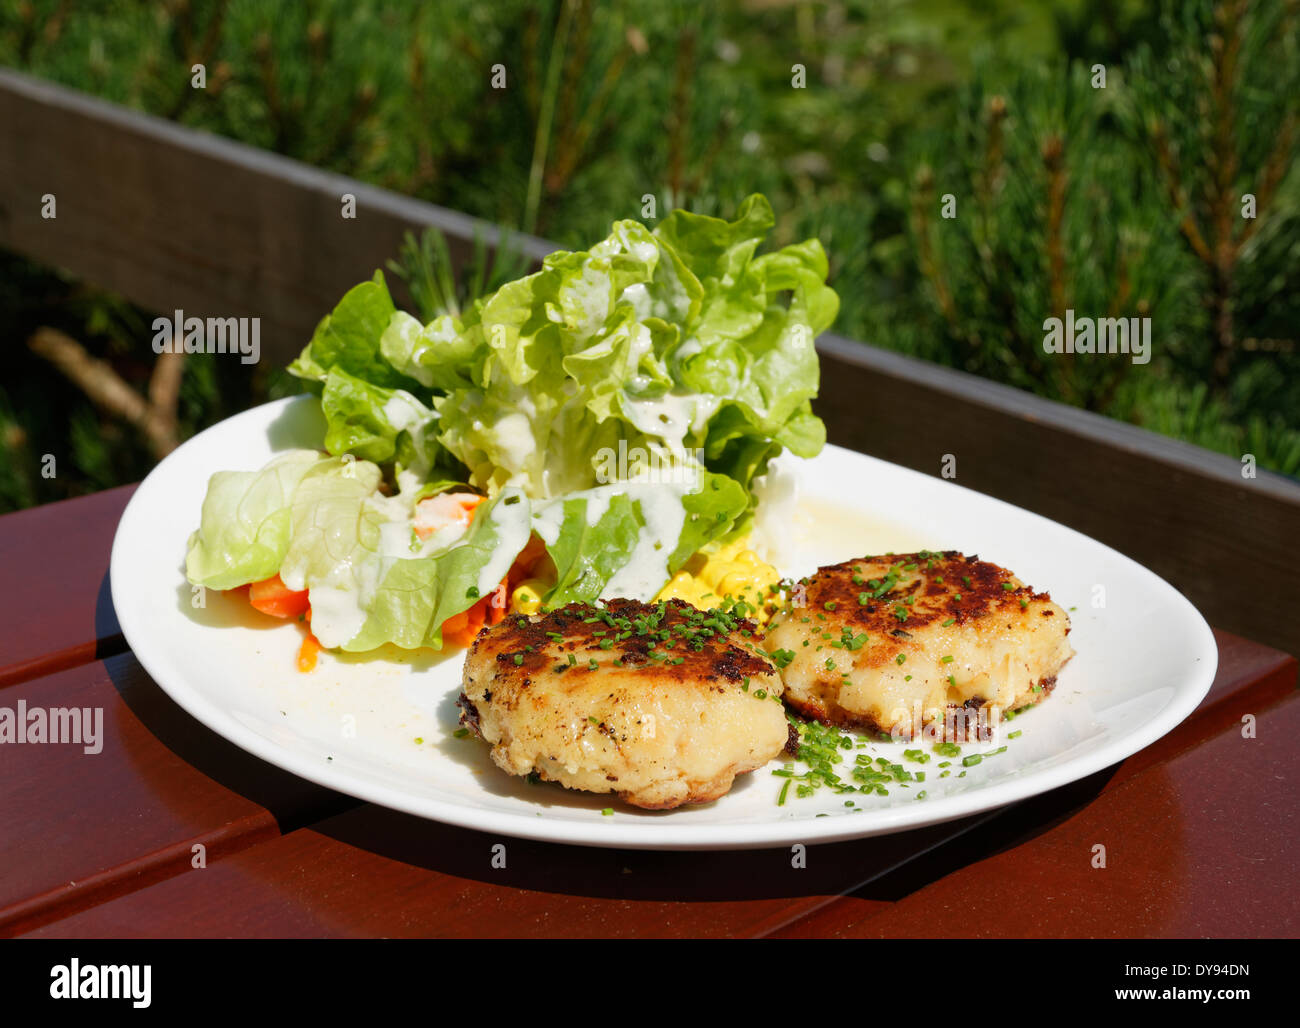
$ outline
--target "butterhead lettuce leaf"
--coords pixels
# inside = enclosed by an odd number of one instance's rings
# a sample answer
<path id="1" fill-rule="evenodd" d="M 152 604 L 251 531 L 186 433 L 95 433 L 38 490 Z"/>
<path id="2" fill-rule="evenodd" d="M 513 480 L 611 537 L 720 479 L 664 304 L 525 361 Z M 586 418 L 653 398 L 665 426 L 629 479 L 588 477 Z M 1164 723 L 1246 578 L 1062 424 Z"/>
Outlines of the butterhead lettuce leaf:
<path id="1" fill-rule="evenodd" d="M 276 575 L 290 544 L 292 499 L 303 477 L 322 463 L 322 454 L 313 450 L 292 450 L 280 455 L 257 472 L 218 472 L 211 477 L 202 507 L 200 526 L 190 537 L 186 559 L 187 577 L 193 584 L 224 591 Z"/>
<path id="2" fill-rule="evenodd" d="M 534 531 L 542 536 L 557 577 L 546 607 L 611 595 L 651 597 L 697 550 L 747 531 L 756 500 L 755 481 L 782 451 L 812 457 L 825 445 L 825 428 L 811 408 L 820 381 L 814 338 L 831 324 L 838 309 L 823 248 L 815 238 L 761 253 L 776 220 L 766 199 L 756 194 L 742 203 L 732 221 L 675 210 L 652 229 L 634 220 L 619 221 L 590 250 L 551 253 L 537 270 L 427 324 L 396 307 L 381 273 L 347 291 L 289 369 L 318 391 L 326 421 L 325 454 L 296 450 L 256 474 L 215 475 L 186 564 L 191 580 L 222 589 L 279 573 L 291 587 L 309 589 L 316 633 L 326 646 L 358 651 L 389 643 L 409 648 L 441 645 L 441 626 L 497 584 Z M 413 507 L 424 495 L 466 486 L 487 496 L 466 532 L 420 540 L 413 531 Z"/>

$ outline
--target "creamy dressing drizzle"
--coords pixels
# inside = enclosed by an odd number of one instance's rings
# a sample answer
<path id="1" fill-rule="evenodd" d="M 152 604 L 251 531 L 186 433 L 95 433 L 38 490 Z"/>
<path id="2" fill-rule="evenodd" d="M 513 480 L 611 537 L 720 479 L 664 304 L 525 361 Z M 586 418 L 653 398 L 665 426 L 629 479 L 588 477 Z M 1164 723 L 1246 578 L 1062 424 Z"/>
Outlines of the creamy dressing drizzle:
<path id="1" fill-rule="evenodd" d="M 503 491 L 491 512 L 491 520 L 496 529 L 497 541 L 490 558 L 480 571 L 476 585 L 480 596 L 486 596 L 493 591 L 507 574 L 515 558 L 527 543 L 532 527 L 530 504 L 522 490 L 511 488 Z"/>
<path id="2" fill-rule="evenodd" d="M 682 501 L 684 486 L 651 482 L 625 484 L 623 488 L 639 505 L 645 523 L 628 563 L 614 574 L 601 594 L 602 598 L 627 597 L 646 601 L 651 600 L 669 578 L 668 561 L 680 538 L 686 514 Z"/>

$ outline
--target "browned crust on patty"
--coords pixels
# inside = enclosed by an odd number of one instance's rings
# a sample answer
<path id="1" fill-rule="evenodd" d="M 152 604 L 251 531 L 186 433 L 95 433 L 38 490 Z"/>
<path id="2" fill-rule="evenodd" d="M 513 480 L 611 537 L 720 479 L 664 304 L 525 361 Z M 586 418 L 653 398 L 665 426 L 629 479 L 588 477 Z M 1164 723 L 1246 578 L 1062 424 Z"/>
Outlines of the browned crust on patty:
<path id="1" fill-rule="evenodd" d="M 978 640 L 1044 617 L 1060 620 L 1065 636 L 1070 633 L 1069 619 L 1046 592 L 1037 592 L 1004 567 L 952 550 L 866 556 L 823 567 L 797 584 L 795 604 L 779 613 L 769 627 L 769 646 L 776 631 L 787 646 L 791 629 L 817 644 L 819 635 L 828 647 L 842 646 L 853 650 L 849 660 L 852 671 L 885 673 L 926 651 L 936 637 L 960 635 Z M 846 710 L 838 701 L 842 680 L 849 676 L 822 675 L 807 659 L 811 650 L 794 649 L 793 667 L 809 679 L 792 688 L 788 669 L 783 700 L 801 716 L 839 727 L 889 736 L 891 728 L 879 722 L 880 710 Z M 935 724 L 943 720 L 953 741 L 963 741 L 969 728 L 982 733 L 998 712 L 988 698 L 976 695 L 962 702 L 932 707 Z M 1013 702 L 1019 708 L 1042 701 L 1054 685 L 1059 665 L 1039 679 L 1036 692 L 1025 686 Z M 895 724 L 894 738 L 905 739 L 912 735 Z M 866 646 L 847 647 L 855 639 Z"/>
<path id="2" fill-rule="evenodd" d="M 761 633 L 754 621 L 736 618 L 728 629 L 687 639 L 690 629 L 701 624 L 701 611 L 676 598 L 657 605 L 629 599 L 612 599 L 598 606 L 574 603 L 540 616 L 509 615 L 501 623 L 478 634 L 467 659 L 471 662 L 491 654 L 495 660 L 495 683 L 516 696 L 530 687 L 535 677 L 543 672 L 582 677 L 593 672 L 589 662 L 619 659 L 629 671 L 653 667 L 656 680 L 721 689 L 743 682 L 747 677 L 776 674 L 776 667 L 757 651 Z M 631 632 L 611 626 L 610 620 L 625 620 L 634 626 Z M 655 638 L 655 634 L 669 632 L 672 645 Z M 651 658 L 652 653 L 670 655 L 668 660 Z M 568 664 L 568 655 L 573 654 L 577 663 Z"/>
<path id="3" fill-rule="evenodd" d="M 595 604 L 573 604 L 535 616 L 512 615 L 478 635 L 466 659 L 462 692 L 458 699 L 462 725 L 493 746 L 493 760 L 508 773 L 519 774 L 530 764 L 536 779 L 594 792 L 612 792 L 629 804 L 649 810 L 715 801 L 730 789 L 737 775 L 750 772 L 781 751 L 756 753 L 752 736 L 730 737 L 737 755 L 723 768 L 710 755 L 709 727 L 695 727 L 694 711 L 734 703 L 779 703 L 781 684 L 776 667 L 759 648 L 761 630 L 751 621 L 719 612 L 703 612 L 679 599 L 650 604 L 623 598 Z M 696 703 L 685 729 L 686 750 L 646 753 L 637 732 L 644 704 Z M 579 734 L 601 734 L 598 763 L 567 766 L 562 752 L 571 739 L 546 737 L 576 710 Z M 786 746 L 798 738 L 779 707 L 773 713 Z M 704 739 L 700 753 L 691 754 L 697 732 Z M 768 736 L 778 730 L 768 722 Z"/>
<path id="4" fill-rule="evenodd" d="M 877 637 L 889 635 L 900 637 L 952 618 L 958 627 L 995 616 L 1001 608 L 1020 613 L 1020 601 L 1050 601 L 1050 595 L 1020 584 L 1016 576 L 1005 568 L 956 551 L 869 556 L 824 567 L 800 583 L 806 591 L 806 606 L 817 612 L 832 604 L 838 620 Z M 899 580 L 892 585 L 864 570 L 871 563 L 886 563 L 899 569 Z"/>

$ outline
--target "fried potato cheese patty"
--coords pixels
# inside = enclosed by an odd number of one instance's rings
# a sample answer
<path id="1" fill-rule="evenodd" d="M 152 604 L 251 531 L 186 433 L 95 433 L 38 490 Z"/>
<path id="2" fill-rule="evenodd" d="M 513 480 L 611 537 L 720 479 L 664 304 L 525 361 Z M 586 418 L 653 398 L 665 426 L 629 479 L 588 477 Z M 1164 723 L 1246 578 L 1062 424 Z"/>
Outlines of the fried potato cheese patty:
<path id="1" fill-rule="evenodd" d="M 600 605 L 572 604 L 539 616 L 512 615 L 479 634 L 465 660 L 460 722 L 491 744 L 491 759 L 506 772 L 558 782 L 571 789 L 618 794 L 626 803 L 645 808 L 663 809 L 715 800 L 730 790 L 736 776 L 763 766 L 797 738 L 780 701 L 783 684 L 774 666 L 755 648 L 759 633 L 754 623 L 721 611 L 701 611 L 678 599 L 651 604 L 616 598 Z"/>
<path id="2" fill-rule="evenodd" d="M 1045 593 L 1036 593 L 1003 567 L 952 551 L 937 553 L 926 552 L 865 558 L 821 568 L 794 590 L 795 602 L 772 617 L 765 645 L 782 666 L 786 703 L 806 717 L 836 725 L 886 732 L 898 739 L 912 739 L 919 733 L 952 741 L 986 737 L 991 718 L 1043 699 L 1054 685 L 1057 673 L 1074 653 L 1067 640 L 1069 615 Z"/>

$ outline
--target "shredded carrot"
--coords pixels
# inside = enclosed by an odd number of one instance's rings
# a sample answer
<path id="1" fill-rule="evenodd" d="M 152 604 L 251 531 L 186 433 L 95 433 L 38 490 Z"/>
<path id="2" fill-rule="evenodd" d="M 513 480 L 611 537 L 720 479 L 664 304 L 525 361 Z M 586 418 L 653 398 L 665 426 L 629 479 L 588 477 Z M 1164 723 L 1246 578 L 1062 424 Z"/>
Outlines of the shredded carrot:
<path id="1" fill-rule="evenodd" d="M 444 518 L 447 523 L 460 523 L 466 525 L 471 523 L 474 511 L 486 498 L 477 494 L 463 493 L 445 493 L 420 501 L 420 505 L 430 508 L 435 515 Z M 422 526 L 417 523 L 414 530 L 419 538 L 425 539 L 435 531 L 436 527 L 432 525 Z"/>
<path id="2" fill-rule="evenodd" d="M 528 578 L 541 557 L 545 555 L 546 551 L 545 542 L 535 533 L 530 536 L 528 543 L 516 558 L 507 576 L 506 584 L 507 590 L 512 592 L 518 584 Z"/>
<path id="3" fill-rule="evenodd" d="M 498 624 L 504 619 L 508 601 L 507 580 L 503 579 L 496 589 L 485 598 L 487 602 L 486 609 L 486 624 L 490 626 Z"/>
<path id="4" fill-rule="evenodd" d="M 315 669 L 319 652 L 322 648 L 320 643 L 312 633 L 308 630 L 300 647 L 297 657 L 297 667 L 300 672 L 309 672 Z"/>
<path id="5" fill-rule="evenodd" d="M 491 594 L 464 611 L 447 619 L 442 626 L 443 642 L 460 647 L 469 647 L 483 627 L 486 619 L 487 602 Z"/>
<path id="6" fill-rule="evenodd" d="M 287 588 L 278 574 L 266 580 L 252 584 L 249 590 L 249 602 L 256 609 L 263 613 L 280 618 L 295 618 L 307 611 L 309 602 L 307 590 L 293 591 Z"/>

